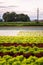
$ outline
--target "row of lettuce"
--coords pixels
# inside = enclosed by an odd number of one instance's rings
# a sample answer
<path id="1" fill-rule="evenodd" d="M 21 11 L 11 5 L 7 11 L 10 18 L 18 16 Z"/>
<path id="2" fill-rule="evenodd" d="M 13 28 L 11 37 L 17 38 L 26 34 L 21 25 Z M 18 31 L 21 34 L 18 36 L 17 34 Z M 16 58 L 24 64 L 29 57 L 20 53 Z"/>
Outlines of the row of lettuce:
<path id="1" fill-rule="evenodd" d="M 11 52 L 16 53 L 20 52 L 21 53 L 33 53 L 33 54 L 37 53 L 41 53 L 42 52 L 43 54 L 43 48 L 39 48 L 35 46 L 33 48 L 28 46 L 27 47 L 19 46 L 15 47 L 15 46 L 6 47 L 2 46 L 0 48 L 0 52 L 6 53 L 7 52 Z"/>
<path id="2" fill-rule="evenodd" d="M 0 36 L 0 44 L 5 43 L 13 43 L 11 44 L 16 43 L 25 43 L 23 44 L 27 43 L 31 43 L 29 44 L 36 43 L 34 44 L 43 43 L 43 36 Z"/>
<path id="3" fill-rule="evenodd" d="M 22 55 L 20 56 L 14 57 L 8 55 L 1 57 L 0 55 L 0 65 L 43 65 L 43 57 L 39 58 L 35 57 L 36 56 L 31 56 L 28 58 L 23 57 Z"/>

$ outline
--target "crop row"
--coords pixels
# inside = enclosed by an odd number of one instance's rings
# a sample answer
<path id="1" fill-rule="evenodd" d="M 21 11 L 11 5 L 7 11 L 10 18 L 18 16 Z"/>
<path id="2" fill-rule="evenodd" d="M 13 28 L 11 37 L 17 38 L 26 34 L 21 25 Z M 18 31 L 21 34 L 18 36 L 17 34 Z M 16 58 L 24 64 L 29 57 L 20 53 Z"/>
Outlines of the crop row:
<path id="1" fill-rule="evenodd" d="M 22 55 L 20 56 L 14 57 L 8 55 L 1 57 L 0 55 L 0 65 L 43 65 L 43 57 L 39 58 L 35 57 L 36 56 L 31 56 L 28 58 L 23 57 Z"/>
<path id="2" fill-rule="evenodd" d="M 13 46 L 7 47 L 1 46 L 0 48 L 0 52 L 4 52 L 3 53 L 7 52 L 11 52 L 15 53 L 19 52 L 26 53 L 35 53 L 33 54 L 43 52 L 43 48 L 33 47 L 34 48 L 27 46 L 28 47 L 16 46 L 18 47 Z"/>
<path id="3" fill-rule="evenodd" d="M 17 34 L 20 36 L 35 36 L 33 37 L 37 36 L 35 37 L 39 36 L 43 36 L 43 31 L 21 31 Z"/>
<path id="4" fill-rule="evenodd" d="M 43 43 L 43 36 L 0 36 L 0 44 L 5 43 L 11 43 L 11 44 L 15 43 L 19 44 L 20 43 L 25 43 L 23 44 L 28 43 L 32 44 L 35 43 L 36 44 Z"/>

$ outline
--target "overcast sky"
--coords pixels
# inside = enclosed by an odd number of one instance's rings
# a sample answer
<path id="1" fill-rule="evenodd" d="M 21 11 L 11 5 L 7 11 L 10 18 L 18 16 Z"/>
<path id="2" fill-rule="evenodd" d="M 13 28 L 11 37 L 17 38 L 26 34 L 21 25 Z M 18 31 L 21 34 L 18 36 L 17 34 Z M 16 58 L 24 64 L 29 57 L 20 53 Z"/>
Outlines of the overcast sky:
<path id="1" fill-rule="evenodd" d="M 40 19 L 43 19 L 43 0 L 0 0 L 0 17 L 4 12 L 9 11 L 10 12 L 15 11 L 17 13 L 21 13 L 28 14 L 29 15 L 31 19 L 36 19 L 37 17 L 37 8 L 39 8 L 40 15 Z"/>

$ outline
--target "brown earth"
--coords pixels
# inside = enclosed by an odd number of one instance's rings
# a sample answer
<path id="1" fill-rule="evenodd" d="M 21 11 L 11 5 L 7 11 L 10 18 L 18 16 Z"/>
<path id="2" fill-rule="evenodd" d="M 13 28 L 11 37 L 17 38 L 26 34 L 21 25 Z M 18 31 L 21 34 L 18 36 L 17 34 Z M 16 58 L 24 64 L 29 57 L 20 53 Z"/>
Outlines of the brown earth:
<path id="1" fill-rule="evenodd" d="M 9 55 L 13 57 L 19 56 L 22 55 L 27 58 L 31 56 L 35 56 L 39 58 L 42 57 L 43 57 L 43 52 L 32 54 L 34 53 L 24 53 L 20 52 L 16 53 L 10 52 L 5 52 L 7 53 L 0 52 L 0 56 L 4 57 L 2 56 L 7 55 Z"/>
<path id="2" fill-rule="evenodd" d="M 16 47 L 20 45 L 24 47 L 28 46 L 32 47 L 36 46 L 42 48 L 43 48 L 43 43 L 37 43 L 39 44 L 31 43 L 32 44 L 28 43 L 24 43 L 26 44 L 20 43 L 4 43 L 0 44 L 0 46 L 5 46 L 7 47 L 11 46 L 15 46 Z"/>

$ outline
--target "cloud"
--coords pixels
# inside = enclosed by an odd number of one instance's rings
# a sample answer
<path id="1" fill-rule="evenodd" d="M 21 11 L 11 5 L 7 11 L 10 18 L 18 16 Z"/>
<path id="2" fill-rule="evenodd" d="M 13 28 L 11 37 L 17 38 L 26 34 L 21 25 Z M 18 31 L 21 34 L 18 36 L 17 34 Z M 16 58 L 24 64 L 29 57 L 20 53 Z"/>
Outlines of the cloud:
<path id="1" fill-rule="evenodd" d="M 10 5 L 12 6 L 7 6 L 10 7 L 19 7 L 15 5 L 16 6 Z"/>
<path id="2" fill-rule="evenodd" d="M 7 8 L 7 6 L 0 6 L 0 8 Z"/>
<path id="3" fill-rule="evenodd" d="M 5 2 L 0 2 L 0 4 L 3 4 Z"/>
<path id="4" fill-rule="evenodd" d="M 17 7 L 19 6 L 14 6 L 10 5 L 12 6 L 0 6 L 0 8 L 8 8 Z"/>

